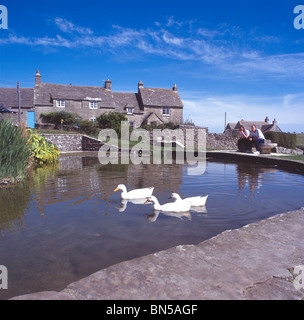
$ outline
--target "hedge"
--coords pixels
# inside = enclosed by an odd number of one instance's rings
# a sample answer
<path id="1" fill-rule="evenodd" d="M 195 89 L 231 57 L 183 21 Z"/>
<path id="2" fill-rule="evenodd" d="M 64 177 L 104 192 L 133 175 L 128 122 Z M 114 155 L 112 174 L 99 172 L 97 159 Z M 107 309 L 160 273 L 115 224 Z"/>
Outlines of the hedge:
<path id="1" fill-rule="evenodd" d="M 266 139 L 270 139 L 272 143 L 277 143 L 278 145 L 279 146 L 291 149 L 295 149 L 296 147 L 296 143 L 297 139 L 296 134 L 287 133 L 281 132 L 270 132 L 272 131 L 265 133 L 264 135 Z"/>

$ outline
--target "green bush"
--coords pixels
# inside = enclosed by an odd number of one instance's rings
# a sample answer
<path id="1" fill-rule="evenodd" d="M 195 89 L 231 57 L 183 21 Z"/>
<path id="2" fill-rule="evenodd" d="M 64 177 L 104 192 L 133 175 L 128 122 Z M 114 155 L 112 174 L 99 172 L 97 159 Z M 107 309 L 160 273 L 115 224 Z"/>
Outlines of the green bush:
<path id="1" fill-rule="evenodd" d="M 94 125 L 92 121 L 88 120 L 81 120 L 78 125 L 81 132 L 83 132 L 89 135 L 95 136 L 98 135 L 98 128 L 95 126 Z"/>
<path id="2" fill-rule="evenodd" d="M 101 115 L 96 119 L 98 124 L 99 128 L 104 129 L 111 129 L 115 130 L 118 135 L 118 137 L 121 137 L 121 122 L 124 121 L 128 121 L 127 117 L 123 114 L 119 113 L 109 112 L 110 113 L 105 113 Z"/>
<path id="3" fill-rule="evenodd" d="M 296 134 L 287 133 L 281 132 L 270 132 L 272 131 L 265 133 L 265 137 L 266 139 L 270 139 L 273 143 L 277 143 L 278 145 L 279 146 L 291 149 L 295 149 L 296 147 L 297 139 Z"/>
<path id="4" fill-rule="evenodd" d="M 174 130 L 177 126 L 172 122 L 167 122 L 169 123 L 158 124 L 160 125 L 155 124 L 145 125 L 144 125 L 140 127 L 146 130 L 151 131 L 154 129 L 158 129 L 162 130 L 167 129 Z"/>
<path id="5" fill-rule="evenodd" d="M 34 159 L 35 163 L 40 165 L 53 163 L 57 161 L 59 156 L 59 152 L 57 148 L 51 143 L 47 141 L 44 137 L 39 135 L 36 133 L 32 133 L 31 130 L 27 130 L 30 134 L 29 141 L 29 145 L 31 149 Z"/>
<path id="6" fill-rule="evenodd" d="M 11 121 L 7 120 L 1 120 L 0 125 L 0 182 L 4 179 L 10 179 L 10 181 L 14 182 L 19 179 L 21 179 L 27 174 L 27 170 L 30 166 L 32 162 L 32 152 L 30 148 L 28 140 L 28 136 L 24 128 L 14 126 Z"/>
<path id="7" fill-rule="evenodd" d="M 61 124 L 61 120 L 63 120 L 63 124 L 66 125 L 73 125 L 76 123 L 78 124 L 81 119 L 80 118 L 77 114 L 73 114 L 68 112 L 62 111 L 58 111 L 60 112 L 53 112 L 46 114 L 41 114 L 40 116 L 45 122 L 54 124 L 59 125 Z"/>

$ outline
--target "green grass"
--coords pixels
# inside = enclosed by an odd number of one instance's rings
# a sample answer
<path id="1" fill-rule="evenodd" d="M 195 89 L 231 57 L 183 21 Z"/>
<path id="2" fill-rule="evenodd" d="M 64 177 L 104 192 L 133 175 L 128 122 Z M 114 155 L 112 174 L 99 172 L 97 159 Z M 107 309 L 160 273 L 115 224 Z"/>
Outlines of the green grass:
<path id="1" fill-rule="evenodd" d="M 297 142 L 296 142 L 298 146 L 304 146 L 304 134 L 296 134 L 297 138 Z"/>
<path id="2" fill-rule="evenodd" d="M 280 158 L 288 160 L 295 160 L 304 162 L 304 155 L 289 155 L 291 156 L 287 155 L 289 156 L 277 156 Z"/>
<path id="3" fill-rule="evenodd" d="M 71 131 L 62 130 L 48 129 L 35 129 L 35 131 L 39 134 L 82 134 L 81 132 Z"/>

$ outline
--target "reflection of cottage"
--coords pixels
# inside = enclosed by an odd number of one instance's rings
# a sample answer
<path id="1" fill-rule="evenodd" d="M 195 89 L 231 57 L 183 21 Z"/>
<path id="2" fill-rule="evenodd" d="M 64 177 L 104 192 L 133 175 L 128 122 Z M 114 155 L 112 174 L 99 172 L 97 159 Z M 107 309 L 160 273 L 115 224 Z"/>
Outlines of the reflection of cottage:
<path id="1" fill-rule="evenodd" d="M 42 122 L 40 114 L 60 111 L 64 111 L 78 114 L 81 118 L 90 120 L 93 122 L 103 113 L 112 111 L 125 114 L 131 124 L 135 129 L 143 124 L 149 124 L 153 123 L 158 124 L 172 122 L 176 124 L 181 124 L 183 120 L 183 104 L 179 96 L 176 85 L 171 89 L 145 88 L 140 80 L 137 93 L 124 93 L 112 91 L 112 82 L 108 79 L 103 87 L 97 87 L 66 85 L 46 83 L 42 82 L 40 74 L 38 70 L 35 76 L 35 84 L 34 89 L 21 89 L 22 118 L 22 122 L 31 127 Z M 7 108 L 18 108 L 18 93 L 17 88 L 0 88 L 0 104 Z M 29 111 L 34 112 L 29 115 Z"/>
<path id="2" fill-rule="evenodd" d="M 237 134 L 240 127 L 242 125 L 246 128 L 244 129 L 251 130 L 251 125 L 256 125 L 257 129 L 259 129 L 264 133 L 271 131 L 276 132 L 282 132 L 282 130 L 278 127 L 277 122 L 274 118 L 273 123 L 269 123 L 269 119 L 267 116 L 264 121 L 249 121 L 241 120 L 236 123 L 228 123 L 226 126 L 224 133 L 227 134 Z"/>

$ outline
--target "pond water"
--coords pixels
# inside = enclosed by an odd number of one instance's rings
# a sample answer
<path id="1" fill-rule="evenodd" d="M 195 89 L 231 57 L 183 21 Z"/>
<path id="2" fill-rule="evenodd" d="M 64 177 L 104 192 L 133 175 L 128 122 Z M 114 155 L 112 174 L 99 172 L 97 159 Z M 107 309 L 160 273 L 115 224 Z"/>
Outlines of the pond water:
<path id="1" fill-rule="evenodd" d="M 304 176 L 291 171 L 287 172 L 275 167 L 259 165 L 247 162 L 221 162 L 209 159 L 207 163 L 206 172 L 201 175 L 187 175 L 187 165 L 100 165 L 97 157 L 79 156 L 61 156 L 59 165 L 54 168 L 36 170 L 30 180 L 14 188 L 0 189 L 0 264 L 8 268 L 8 290 L 0 290 L 0 299 L 6 299 L 18 295 L 47 290 L 61 290 L 70 283 L 116 263 L 152 253 L 182 244 L 196 244 L 212 237 L 228 229 L 234 229 L 285 211 L 297 209 L 304 205 L 303 195 Z M 206 206 L 199 211 L 190 211 L 190 215 L 155 215 L 151 204 L 121 204 L 119 192 L 113 192 L 117 185 L 123 183 L 130 189 L 154 186 L 154 194 L 161 204 L 172 201 L 168 198 L 172 192 L 178 192 L 183 197 L 199 195 L 209 195 Z"/>

